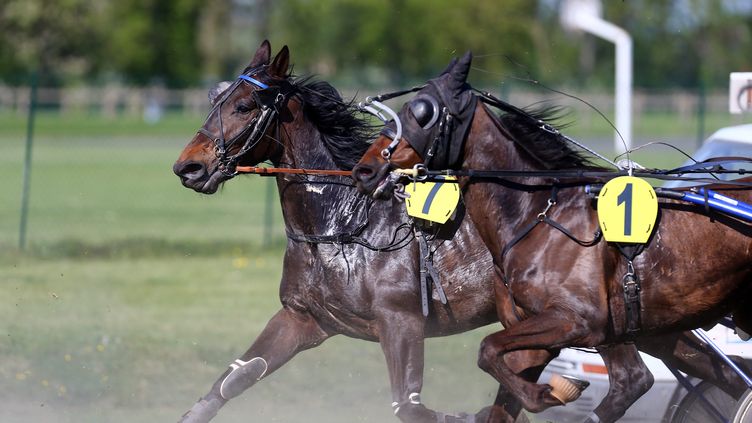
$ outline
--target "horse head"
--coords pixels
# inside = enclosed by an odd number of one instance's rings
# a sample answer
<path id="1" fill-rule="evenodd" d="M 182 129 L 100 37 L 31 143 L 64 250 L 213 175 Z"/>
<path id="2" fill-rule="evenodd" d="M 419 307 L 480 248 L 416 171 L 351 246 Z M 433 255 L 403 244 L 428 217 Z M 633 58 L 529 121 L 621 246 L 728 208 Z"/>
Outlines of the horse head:
<path id="1" fill-rule="evenodd" d="M 203 125 L 181 153 L 173 168 L 174 173 L 179 176 L 183 185 L 198 192 L 209 194 L 216 192 L 220 185 L 235 176 L 235 167 L 239 165 L 254 165 L 265 160 L 273 160 L 281 154 L 282 146 L 276 141 L 273 134 L 281 120 L 288 119 L 290 114 L 286 104 L 293 90 L 289 72 L 289 50 L 285 45 L 271 61 L 271 44 L 265 40 L 258 49 L 248 66 L 236 80 L 221 82 L 209 91 L 209 98 L 212 108 Z"/>
<path id="2" fill-rule="evenodd" d="M 417 164 L 422 163 L 433 168 L 444 169 L 459 166 L 462 156 L 463 142 L 468 132 L 474 115 L 477 99 L 467 82 L 467 78 L 472 60 L 472 54 L 468 52 L 461 58 L 452 60 L 444 71 L 438 77 L 431 80 L 417 92 L 414 98 L 404 105 L 398 114 L 402 129 L 402 136 L 396 140 L 395 121 L 388 123 L 353 170 L 353 176 L 361 193 L 372 195 L 376 198 L 387 198 L 391 196 L 395 183 L 394 178 L 389 178 L 390 172 L 396 168 L 410 168 Z"/>

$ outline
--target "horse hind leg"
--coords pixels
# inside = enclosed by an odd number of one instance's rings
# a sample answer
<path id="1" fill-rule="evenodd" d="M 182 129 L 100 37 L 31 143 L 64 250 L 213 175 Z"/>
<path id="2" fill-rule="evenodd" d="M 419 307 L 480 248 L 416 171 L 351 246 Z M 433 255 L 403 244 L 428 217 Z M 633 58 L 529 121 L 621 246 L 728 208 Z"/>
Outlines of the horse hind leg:
<path id="1" fill-rule="evenodd" d="M 750 339 L 750 335 L 752 335 L 752 306 L 751 308 L 748 300 L 744 304 L 733 312 L 733 321 L 737 328 L 737 332 L 742 339 L 746 341 Z"/>
<path id="2" fill-rule="evenodd" d="M 609 391 L 586 422 L 615 422 L 624 415 L 629 407 L 650 389 L 654 382 L 653 376 L 640 356 L 635 344 L 617 344 L 607 347 L 596 348 L 603 359 L 609 375 Z"/>
<path id="3" fill-rule="evenodd" d="M 739 375 L 706 344 L 692 333 L 688 331 L 667 336 L 643 338 L 639 340 L 638 345 L 641 350 L 662 360 L 667 366 L 675 368 L 690 375 L 709 382 L 713 384 L 731 396 L 738 399 L 746 390 L 747 386 Z M 746 361 L 740 357 L 730 356 L 731 360 L 749 375 L 749 371 Z"/>

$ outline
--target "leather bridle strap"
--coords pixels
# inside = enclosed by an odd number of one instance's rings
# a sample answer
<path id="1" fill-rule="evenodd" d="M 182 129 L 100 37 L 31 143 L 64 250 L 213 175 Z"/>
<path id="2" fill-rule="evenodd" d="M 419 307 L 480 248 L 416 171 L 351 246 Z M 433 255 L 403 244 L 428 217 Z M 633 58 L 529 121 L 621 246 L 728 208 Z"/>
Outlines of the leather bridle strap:
<path id="1" fill-rule="evenodd" d="M 262 66 L 248 71 L 238 76 L 234 84 L 229 87 L 210 115 L 218 112 L 219 126 L 219 134 L 213 134 L 203 127 L 199 129 L 199 132 L 213 140 L 215 145 L 215 154 L 219 160 L 219 170 L 228 177 L 236 176 L 237 172 L 235 166 L 239 159 L 260 142 L 264 135 L 275 119 L 283 106 L 292 90 L 288 83 L 279 88 L 272 88 L 268 85 L 251 76 L 260 72 L 266 66 Z M 253 91 L 254 100 L 261 110 L 240 132 L 229 140 L 225 140 L 222 112 L 222 107 L 235 89 L 243 82 L 249 83 L 258 88 Z M 242 139 L 246 139 L 237 153 L 228 157 L 228 149 Z M 263 97 L 260 93 L 268 90 L 277 90 L 270 93 L 275 97 L 267 96 Z"/>

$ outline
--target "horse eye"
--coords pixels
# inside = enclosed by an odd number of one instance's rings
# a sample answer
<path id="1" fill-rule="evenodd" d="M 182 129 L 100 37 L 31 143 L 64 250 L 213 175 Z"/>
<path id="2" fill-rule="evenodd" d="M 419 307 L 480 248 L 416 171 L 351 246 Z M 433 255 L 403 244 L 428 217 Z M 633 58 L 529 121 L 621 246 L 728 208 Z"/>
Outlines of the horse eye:
<path id="1" fill-rule="evenodd" d="M 236 105 L 235 111 L 238 113 L 243 114 L 247 114 L 251 112 L 251 108 L 247 104 L 243 103 L 239 103 L 241 104 Z"/>
<path id="2" fill-rule="evenodd" d="M 434 108 L 432 104 L 426 99 L 416 99 L 410 103 L 410 110 L 417 122 L 420 126 L 427 129 L 427 127 L 434 117 Z"/>

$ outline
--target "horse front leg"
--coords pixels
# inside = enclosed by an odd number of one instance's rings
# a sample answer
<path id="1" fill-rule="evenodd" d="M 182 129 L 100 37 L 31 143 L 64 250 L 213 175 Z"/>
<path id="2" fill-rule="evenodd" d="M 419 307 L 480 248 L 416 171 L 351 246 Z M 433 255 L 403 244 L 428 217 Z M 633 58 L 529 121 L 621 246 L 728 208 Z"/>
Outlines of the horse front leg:
<path id="1" fill-rule="evenodd" d="M 307 313 L 284 308 L 273 316 L 249 349 L 238 359 L 233 362 L 214 384 L 209 392 L 197 401 L 195 405 L 181 417 L 180 423 L 208 423 L 226 402 L 252 386 L 263 377 L 269 375 L 287 362 L 300 351 L 317 346 L 330 336 L 323 330 L 312 316 Z"/>
<path id="2" fill-rule="evenodd" d="M 495 423 L 516 422 L 521 423 L 530 421 L 522 411 L 522 404 L 510 391 L 500 384 L 493 405 L 476 414 L 476 423 Z M 531 382 L 537 381 L 547 364 L 558 355 L 558 351 L 538 350 L 527 350 L 510 352 L 501 357 L 513 372 L 525 380 Z"/>
<path id="3" fill-rule="evenodd" d="M 598 345 L 603 339 L 595 335 L 589 326 L 589 320 L 563 313 L 559 310 L 551 309 L 516 324 L 506 329 L 490 335 L 482 340 L 478 362 L 479 367 L 490 374 L 513 395 L 520 400 L 526 410 L 536 413 L 556 405 L 561 405 L 560 401 L 551 394 L 551 386 L 532 382 L 517 374 L 500 358 L 509 352 L 542 349 L 556 349 L 572 345 Z"/>
<path id="4" fill-rule="evenodd" d="M 379 333 L 379 341 L 384 354 L 390 379 L 392 398 L 392 407 L 395 415 L 403 422 L 419 423 L 434 423 L 438 421 L 436 413 L 428 409 L 421 403 L 420 394 L 423 382 L 424 358 L 424 319 L 419 310 L 413 313 L 384 310 L 378 319 Z"/>

